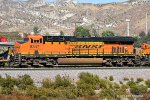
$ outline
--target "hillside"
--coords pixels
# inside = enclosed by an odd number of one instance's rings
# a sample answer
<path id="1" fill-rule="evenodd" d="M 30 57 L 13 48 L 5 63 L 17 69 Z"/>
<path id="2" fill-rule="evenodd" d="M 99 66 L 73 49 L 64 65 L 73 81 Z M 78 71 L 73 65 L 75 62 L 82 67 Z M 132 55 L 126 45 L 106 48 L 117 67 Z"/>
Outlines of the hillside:
<path id="1" fill-rule="evenodd" d="M 128 32 L 126 32 L 127 22 L 125 21 L 128 17 L 131 20 L 130 25 L 130 31 L 132 35 L 136 35 L 145 30 L 145 22 L 146 16 L 145 18 L 146 11 L 148 14 L 148 25 L 150 25 L 150 3 L 146 0 L 142 2 L 138 0 L 131 0 L 127 2 L 118 3 L 102 4 L 83 4 L 77 3 L 73 0 L 59 0 L 56 2 L 49 3 L 44 0 L 30 0 L 25 2 L 16 0 L 0 0 L 0 32 L 16 32 L 14 31 L 28 33 L 32 32 L 34 26 L 38 26 L 42 29 L 42 33 L 53 33 L 61 31 L 63 31 L 68 35 L 72 35 L 73 32 L 75 28 L 75 25 L 82 25 L 87 27 L 90 29 L 94 29 L 98 32 L 100 33 L 104 30 L 109 29 L 113 30 L 116 34 L 120 35 L 124 35 Z M 150 27 L 147 28 L 150 29 Z"/>

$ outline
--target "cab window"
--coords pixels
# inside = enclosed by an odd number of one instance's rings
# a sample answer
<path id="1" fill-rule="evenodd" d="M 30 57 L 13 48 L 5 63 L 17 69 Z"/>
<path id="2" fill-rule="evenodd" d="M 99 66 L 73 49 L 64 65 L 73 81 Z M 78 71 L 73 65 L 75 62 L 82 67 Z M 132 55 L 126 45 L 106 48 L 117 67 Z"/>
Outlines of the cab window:
<path id="1" fill-rule="evenodd" d="M 42 43 L 42 38 L 38 40 L 31 39 L 31 43 Z"/>

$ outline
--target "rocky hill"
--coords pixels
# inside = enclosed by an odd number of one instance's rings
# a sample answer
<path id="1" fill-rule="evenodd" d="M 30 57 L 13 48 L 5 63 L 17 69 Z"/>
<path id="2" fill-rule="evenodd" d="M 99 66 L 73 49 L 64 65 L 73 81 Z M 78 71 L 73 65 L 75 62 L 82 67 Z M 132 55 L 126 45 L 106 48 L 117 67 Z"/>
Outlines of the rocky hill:
<path id="1" fill-rule="evenodd" d="M 145 31 L 145 24 L 146 18 L 145 16 L 147 12 L 148 14 L 148 25 L 150 26 L 150 0 L 130 0 L 127 2 L 116 3 L 102 4 L 84 4 L 78 3 L 74 0 L 59 0 L 55 2 L 50 3 L 45 0 L 30 0 L 26 1 L 16 0 L 0 0 L 0 32 L 15 32 L 13 31 L 29 33 L 33 31 L 33 27 L 37 26 L 41 28 L 42 29 L 42 33 L 56 33 L 60 31 L 64 31 L 67 35 L 74 35 L 72 34 L 75 28 L 75 25 L 82 25 L 87 27 L 92 30 L 93 29 L 99 33 L 107 29 L 112 30 L 117 33 L 116 34 L 120 35 L 124 35 L 127 34 L 127 24 L 126 20 L 127 18 L 131 20 L 130 25 L 130 29 L 131 35 L 136 35 L 140 33 L 141 31 Z M 150 28 L 150 27 L 148 27 L 149 30 Z"/>

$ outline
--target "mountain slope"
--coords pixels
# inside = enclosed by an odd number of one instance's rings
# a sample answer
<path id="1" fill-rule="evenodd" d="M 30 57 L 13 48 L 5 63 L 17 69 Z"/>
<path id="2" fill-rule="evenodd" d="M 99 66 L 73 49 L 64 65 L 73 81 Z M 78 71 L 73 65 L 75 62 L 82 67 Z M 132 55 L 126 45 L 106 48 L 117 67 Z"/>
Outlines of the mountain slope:
<path id="1" fill-rule="evenodd" d="M 94 29 L 99 33 L 103 31 L 108 29 L 113 30 L 116 34 L 120 35 L 124 35 L 127 33 L 126 30 L 127 24 L 125 20 L 128 18 L 131 20 L 130 25 L 130 31 L 132 35 L 136 35 L 138 34 L 145 29 L 145 13 L 149 13 L 150 9 L 150 3 L 148 2 L 138 2 L 134 0 L 129 2 L 116 3 L 104 4 L 103 5 L 99 4 L 95 5 L 96 4 L 81 4 L 77 3 L 73 0 L 58 0 L 57 2 L 51 3 L 46 2 L 46 0 L 31 0 L 24 2 L 12 0 L 0 0 L 0 31 L 3 32 L 10 32 L 14 31 L 23 32 L 27 33 L 32 32 L 34 26 L 37 26 L 41 28 L 43 33 L 49 32 L 50 33 L 52 32 L 63 31 L 68 35 L 73 35 L 73 30 L 74 32 L 75 25 L 82 25 L 87 27 L 90 29 Z M 150 24 L 150 20 L 149 19 L 147 24 Z M 148 19 L 150 17 L 148 14 Z"/>

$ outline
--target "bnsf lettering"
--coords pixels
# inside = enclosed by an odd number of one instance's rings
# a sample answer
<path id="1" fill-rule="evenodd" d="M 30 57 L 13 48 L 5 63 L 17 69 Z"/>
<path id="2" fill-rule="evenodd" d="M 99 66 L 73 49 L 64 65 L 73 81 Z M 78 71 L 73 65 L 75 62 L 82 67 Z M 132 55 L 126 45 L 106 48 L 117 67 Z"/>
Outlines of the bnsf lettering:
<path id="1" fill-rule="evenodd" d="M 74 47 L 80 49 L 81 48 L 85 49 L 92 48 L 92 49 L 101 48 L 103 46 L 101 45 L 77 45 Z"/>
<path id="2" fill-rule="evenodd" d="M 30 48 L 39 48 L 39 45 L 30 45 Z"/>

